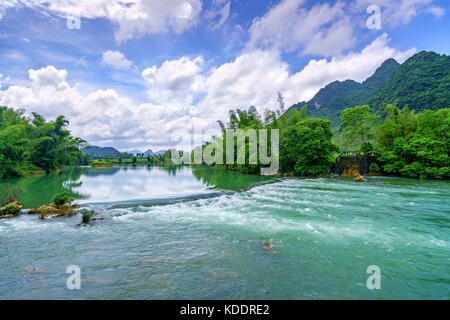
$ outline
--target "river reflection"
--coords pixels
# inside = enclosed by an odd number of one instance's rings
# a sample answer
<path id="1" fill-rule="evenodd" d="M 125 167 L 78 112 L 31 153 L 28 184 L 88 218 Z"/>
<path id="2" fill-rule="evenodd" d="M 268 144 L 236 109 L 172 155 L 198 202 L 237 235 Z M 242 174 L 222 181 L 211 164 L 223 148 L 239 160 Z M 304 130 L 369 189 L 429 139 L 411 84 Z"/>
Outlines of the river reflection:
<path id="1" fill-rule="evenodd" d="M 116 166 L 107 168 L 71 167 L 60 173 L 15 179 L 4 180 L 0 181 L 0 189 L 8 185 L 12 188 L 22 190 L 18 198 L 27 208 L 36 207 L 51 202 L 53 196 L 64 191 L 70 192 L 77 198 L 77 202 L 83 204 L 108 204 L 126 202 L 139 202 L 151 200 L 163 200 L 199 196 L 213 195 L 219 191 L 231 190 L 238 191 L 271 179 L 256 175 L 245 175 L 221 169 L 203 166 L 193 167 L 183 166 L 154 167 L 150 166 Z"/>
<path id="2" fill-rule="evenodd" d="M 92 171 L 80 177 L 81 184 L 71 190 L 85 197 L 78 202 L 82 203 L 114 203 L 128 201 L 141 201 L 157 199 L 166 199 L 184 197 L 199 194 L 207 194 L 213 192 L 207 185 L 193 175 L 191 167 L 176 167 L 169 169 L 161 167 L 115 167 L 110 170 L 98 171 Z"/>

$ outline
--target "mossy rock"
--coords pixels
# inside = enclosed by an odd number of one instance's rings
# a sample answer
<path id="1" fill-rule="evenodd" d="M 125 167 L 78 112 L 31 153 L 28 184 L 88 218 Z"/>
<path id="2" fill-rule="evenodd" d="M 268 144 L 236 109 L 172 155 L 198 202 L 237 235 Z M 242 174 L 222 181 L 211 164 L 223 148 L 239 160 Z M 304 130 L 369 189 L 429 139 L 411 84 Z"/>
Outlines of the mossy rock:
<path id="1" fill-rule="evenodd" d="M 17 201 L 16 201 L 8 204 L 3 207 L 0 208 L 0 219 L 9 218 L 11 218 L 19 214 L 21 210 L 24 206 L 23 204 Z"/>
<path id="2" fill-rule="evenodd" d="M 37 208 L 30 209 L 28 213 L 31 214 L 40 214 L 41 219 L 57 217 L 62 216 L 71 216 L 77 214 L 76 207 L 77 209 L 77 205 L 73 205 L 71 206 L 67 205 L 57 206 L 56 204 L 52 203 L 51 204 L 42 206 Z"/>
<path id="3" fill-rule="evenodd" d="M 354 181 L 359 182 L 368 182 L 364 177 L 358 174 L 354 179 Z"/>

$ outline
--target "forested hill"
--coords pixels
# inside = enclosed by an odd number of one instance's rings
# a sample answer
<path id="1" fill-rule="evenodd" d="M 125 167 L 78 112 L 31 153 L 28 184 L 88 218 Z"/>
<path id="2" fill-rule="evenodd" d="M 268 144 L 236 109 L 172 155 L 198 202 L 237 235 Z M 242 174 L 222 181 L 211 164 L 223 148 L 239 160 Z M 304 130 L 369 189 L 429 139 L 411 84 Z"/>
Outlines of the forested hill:
<path id="1" fill-rule="evenodd" d="M 121 153 L 116 149 L 111 147 L 107 147 L 89 146 L 89 147 L 82 149 L 82 152 L 87 155 L 95 159 L 96 158 L 100 159 L 101 158 L 119 158 L 121 157 Z"/>
<path id="2" fill-rule="evenodd" d="M 401 108 L 406 104 L 412 109 L 419 111 L 426 109 L 434 109 L 447 108 L 450 104 L 450 56 L 442 55 L 432 52 L 423 51 L 406 60 L 401 66 L 393 59 L 388 59 L 378 68 L 374 74 L 361 84 L 352 80 L 332 82 L 320 90 L 310 101 L 299 103 L 291 107 L 299 109 L 306 104 L 308 105 L 308 116 L 327 119 L 331 120 L 334 126 L 340 125 L 339 117 L 345 108 L 368 104 L 378 113 L 383 112 L 383 103 L 395 104 Z"/>
<path id="3" fill-rule="evenodd" d="M 409 59 L 399 67 L 377 92 L 373 96 L 369 102 L 370 106 L 376 109 L 382 108 L 383 102 L 394 104 L 400 107 L 407 105 L 412 109 L 419 111 L 426 109 L 436 110 L 450 106 L 450 56 L 436 54 L 438 53 L 422 51 Z"/>
<path id="4" fill-rule="evenodd" d="M 367 104 L 374 93 L 379 90 L 400 65 L 393 59 L 388 59 L 379 67 L 373 75 L 361 83 L 352 80 L 340 81 L 335 81 L 327 85 L 318 92 L 310 101 L 298 103 L 292 107 L 299 109 L 306 104 L 308 105 L 308 117 L 323 118 L 332 120 L 333 124 L 337 124 L 337 121 L 341 113 L 345 108 L 354 106 Z"/>

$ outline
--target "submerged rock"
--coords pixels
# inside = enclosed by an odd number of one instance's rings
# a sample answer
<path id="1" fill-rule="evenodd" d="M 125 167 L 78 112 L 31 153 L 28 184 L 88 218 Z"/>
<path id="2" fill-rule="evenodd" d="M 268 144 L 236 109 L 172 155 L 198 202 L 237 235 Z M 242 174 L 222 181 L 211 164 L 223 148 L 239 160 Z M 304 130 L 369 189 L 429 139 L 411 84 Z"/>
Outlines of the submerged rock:
<path id="1" fill-rule="evenodd" d="M 15 217 L 15 216 L 19 214 L 21 210 L 24 206 L 23 204 L 17 201 L 16 201 L 8 204 L 3 207 L 0 208 L 0 219 L 9 218 Z"/>
<path id="2" fill-rule="evenodd" d="M 42 272 L 43 270 L 42 268 L 38 268 L 34 267 L 34 268 L 29 269 L 24 272 L 24 274 L 29 274 Z"/>

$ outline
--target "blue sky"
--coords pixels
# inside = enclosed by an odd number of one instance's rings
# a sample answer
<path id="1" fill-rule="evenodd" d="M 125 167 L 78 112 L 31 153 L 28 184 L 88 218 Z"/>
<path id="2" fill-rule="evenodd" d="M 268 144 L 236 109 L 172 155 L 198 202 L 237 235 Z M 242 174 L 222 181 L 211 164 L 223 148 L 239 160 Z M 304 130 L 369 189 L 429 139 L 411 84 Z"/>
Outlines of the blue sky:
<path id="1" fill-rule="evenodd" d="M 93 144 L 117 147 L 122 150 L 151 148 L 156 150 L 176 145 L 175 131 L 192 130 L 197 126 L 214 133 L 216 119 L 225 120 L 229 109 L 254 105 L 262 112 L 276 107 L 276 93 L 280 90 L 289 105 L 309 98 L 330 81 L 350 79 L 363 81 L 386 59 L 392 57 L 401 62 L 420 50 L 430 50 L 443 54 L 450 53 L 448 0 L 394 0 L 317 1 L 297 0 L 270 1 L 256 0 L 172 0 L 168 1 L 148 0 L 52 0 L 9 0 L 0 4 L 0 104 L 42 113 L 50 119 L 62 113 L 70 120 L 72 132 Z M 381 29 L 368 29 L 366 21 L 372 14 L 366 12 L 370 4 L 380 7 Z M 66 17 L 80 17 L 80 29 L 68 29 Z"/>

